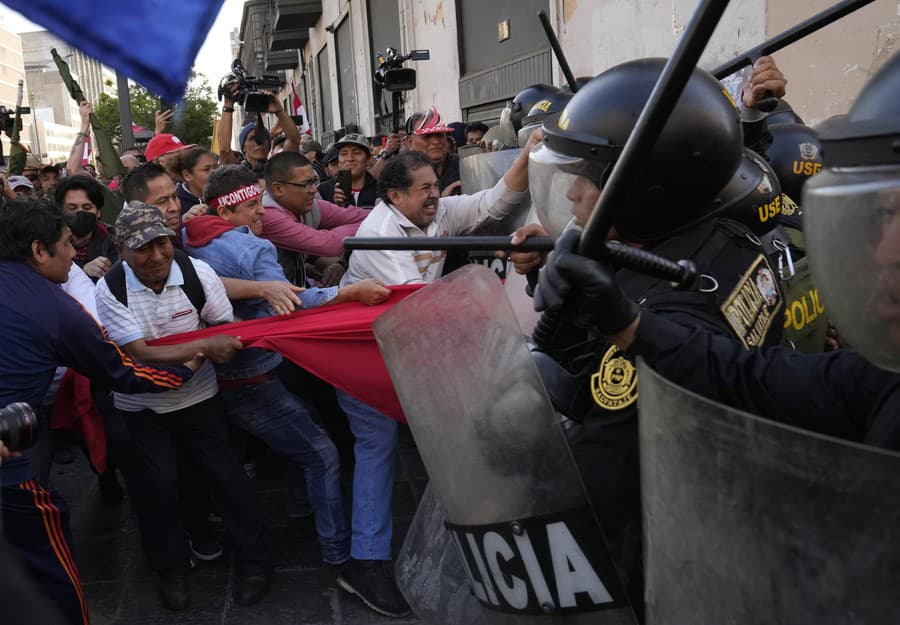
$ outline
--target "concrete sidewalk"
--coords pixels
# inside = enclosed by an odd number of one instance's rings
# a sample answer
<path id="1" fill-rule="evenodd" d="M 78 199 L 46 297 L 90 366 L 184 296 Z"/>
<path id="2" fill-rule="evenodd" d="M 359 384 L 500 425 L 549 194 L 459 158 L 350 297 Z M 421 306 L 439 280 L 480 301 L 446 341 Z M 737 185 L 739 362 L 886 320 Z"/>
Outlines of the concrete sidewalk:
<path id="1" fill-rule="evenodd" d="M 336 573 L 323 566 L 316 538 L 296 539 L 288 532 L 284 501 L 283 464 L 269 451 L 259 464 L 255 480 L 270 521 L 275 546 L 276 566 L 271 591 L 260 604 L 250 607 L 234 606 L 231 596 L 235 576 L 228 552 L 216 562 L 201 562 L 191 575 L 192 604 L 184 612 L 171 612 L 160 606 L 152 573 L 147 567 L 141 548 L 138 526 L 127 502 L 111 505 L 102 502 L 96 478 L 81 450 L 57 436 L 57 460 L 66 455 L 75 456 L 69 464 L 54 464 L 51 485 L 65 496 L 71 511 L 75 555 L 94 625 L 389 625 L 408 625 L 419 622 L 416 618 L 392 619 L 379 616 L 364 606 L 360 600 L 339 588 L 335 581 Z M 408 430 L 402 427 L 393 501 L 394 519 L 394 554 L 398 551 L 426 483 L 425 472 Z M 352 475 L 351 462 L 343 462 L 342 481 L 348 518 Z"/>

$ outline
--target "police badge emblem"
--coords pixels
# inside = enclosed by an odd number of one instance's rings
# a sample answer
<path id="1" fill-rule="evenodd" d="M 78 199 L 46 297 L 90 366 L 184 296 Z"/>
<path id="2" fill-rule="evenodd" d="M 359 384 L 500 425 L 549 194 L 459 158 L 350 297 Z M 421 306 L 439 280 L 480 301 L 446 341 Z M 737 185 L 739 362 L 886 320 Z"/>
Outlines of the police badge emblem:
<path id="1" fill-rule="evenodd" d="M 782 208 L 781 212 L 782 216 L 790 216 L 795 214 L 799 209 L 799 207 L 793 199 L 785 193 L 782 193 Z"/>
<path id="2" fill-rule="evenodd" d="M 818 147 L 812 143 L 800 143 L 799 147 L 801 158 L 805 160 L 812 160 L 816 159 L 818 151 Z"/>
<path id="3" fill-rule="evenodd" d="M 621 410 L 633 404 L 637 398 L 637 371 L 633 363 L 624 356 L 614 344 L 607 350 L 602 358 L 597 372 L 591 376 L 591 388 L 592 396 L 596 404 L 607 410 Z"/>
<path id="4" fill-rule="evenodd" d="M 737 337 L 747 349 L 762 345 L 778 311 L 782 308 L 782 298 L 777 286 L 774 273 L 764 256 L 760 254 L 741 279 L 721 307 L 721 311 Z"/>

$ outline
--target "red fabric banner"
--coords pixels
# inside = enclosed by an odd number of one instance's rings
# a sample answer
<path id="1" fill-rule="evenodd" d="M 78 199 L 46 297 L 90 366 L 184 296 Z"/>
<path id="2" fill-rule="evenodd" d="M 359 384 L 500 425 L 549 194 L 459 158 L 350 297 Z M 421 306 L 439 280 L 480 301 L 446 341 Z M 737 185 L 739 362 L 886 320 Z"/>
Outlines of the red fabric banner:
<path id="1" fill-rule="evenodd" d="M 149 345 L 171 345 L 219 334 L 239 337 L 246 347 L 257 347 L 279 352 L 285 357 L 336 387 L 343 390 L 397 421 L 406 423 L 401 407 L 372 331 L 373 321 L 389 308 L 424 285 L 391 286 L 392 295 L 382 304 L 369 306 L 354 302 L 319 307 L 287 315 L 221 325 L 193 332 L 174 335 L 151 341 Z"/>

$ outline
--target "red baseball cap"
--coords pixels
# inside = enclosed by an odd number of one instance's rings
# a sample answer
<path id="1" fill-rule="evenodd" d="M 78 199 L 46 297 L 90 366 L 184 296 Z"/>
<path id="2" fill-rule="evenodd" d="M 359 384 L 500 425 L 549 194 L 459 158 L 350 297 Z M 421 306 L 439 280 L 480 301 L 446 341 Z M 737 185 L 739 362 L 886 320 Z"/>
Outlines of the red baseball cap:
<path id="1" fill-rule="evenodd" d="M 153 161 L 163 155 L 173 152 L 196 147 L 196 144 L 185 145 L 177 136 L 166 133 L 161 133 L 154 136 L 149 142 L 144 152 L 145 157 L 148 162 Z"/>

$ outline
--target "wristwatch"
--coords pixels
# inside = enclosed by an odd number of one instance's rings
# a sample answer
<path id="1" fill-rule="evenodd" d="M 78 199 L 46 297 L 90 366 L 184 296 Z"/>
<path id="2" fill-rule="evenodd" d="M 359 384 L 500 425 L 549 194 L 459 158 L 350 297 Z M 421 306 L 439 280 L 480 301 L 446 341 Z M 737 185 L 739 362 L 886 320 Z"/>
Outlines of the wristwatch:
<path id="1" fill-rule="evenodd" d="M 393 157 L 395 153 L 382 151 L 378 154 L 377 158 L 381 160 L 387 160 Z"/>

